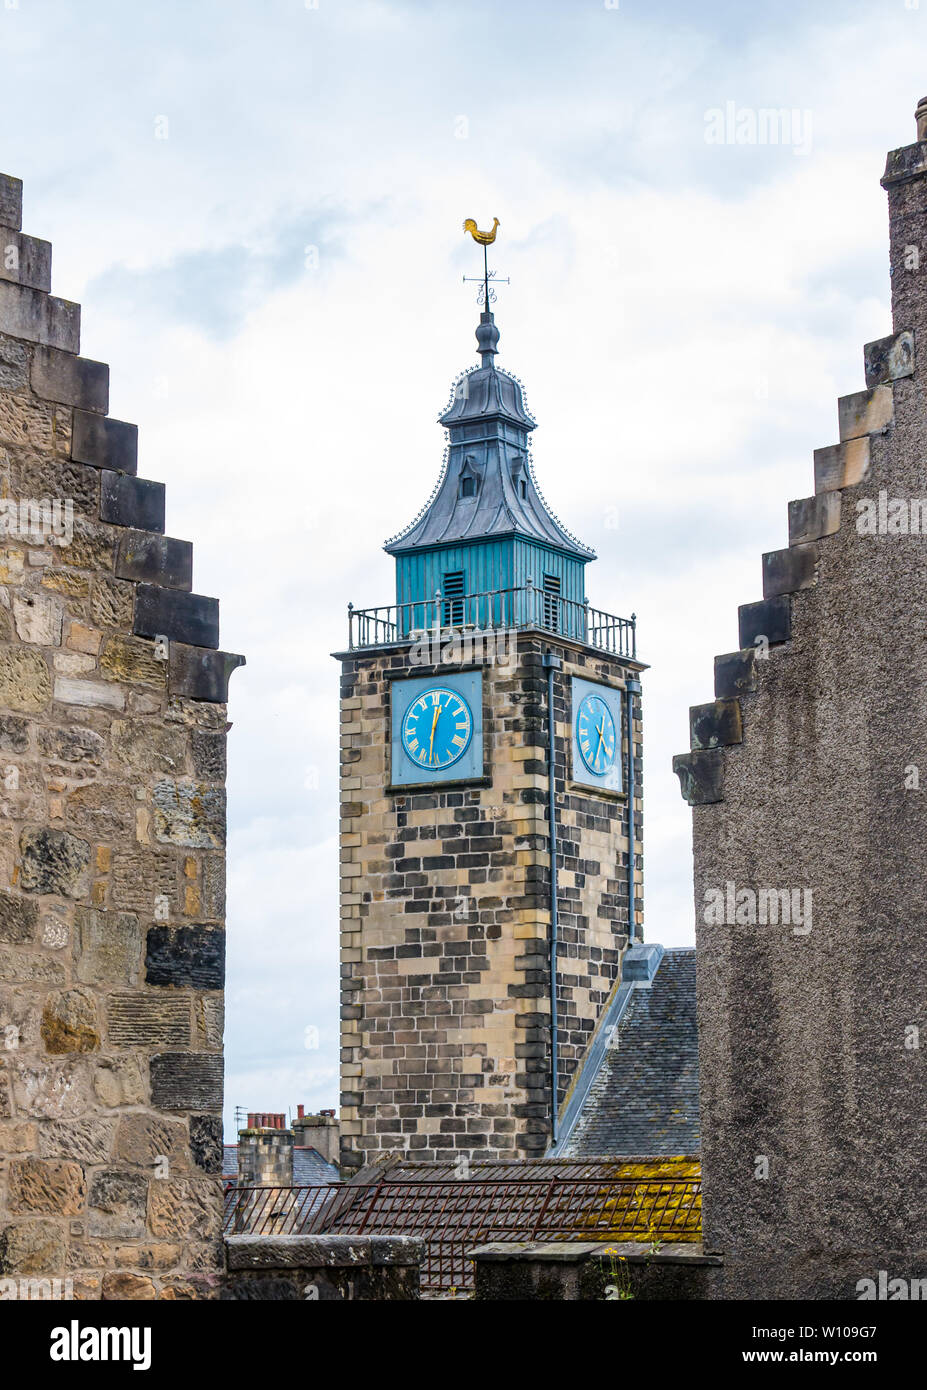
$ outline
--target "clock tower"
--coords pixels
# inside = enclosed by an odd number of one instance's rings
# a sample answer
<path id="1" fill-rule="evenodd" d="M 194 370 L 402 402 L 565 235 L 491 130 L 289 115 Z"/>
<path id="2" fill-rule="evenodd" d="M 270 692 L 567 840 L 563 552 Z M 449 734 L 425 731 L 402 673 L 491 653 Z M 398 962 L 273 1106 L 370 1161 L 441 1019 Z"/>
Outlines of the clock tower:
<path id="1" fill-rule="evenodd" d="M 622 954 L 641 931 L 640 706 L 634 623 L 590 607 L 585 590 L 585 565 L 596 557 L 554 517 L 539 491 L 528 448 L 534 425 L 518 379 L 495 365 L 500 334 L 487 303 L 476 332 L 480 364 L 459 377 L 440 422 L 447 430 L 446 460 L 432 496 L 415 521 L 385 546 L 396 565 L 395 603 L 349 612 L 349 648 L 342 653 L 341 790 L 342 1162 L 350 1172 L 392 1150 L 421 1160 L 538 1157 L 550 1147 L 573 1079 L 619 980 Z"/>

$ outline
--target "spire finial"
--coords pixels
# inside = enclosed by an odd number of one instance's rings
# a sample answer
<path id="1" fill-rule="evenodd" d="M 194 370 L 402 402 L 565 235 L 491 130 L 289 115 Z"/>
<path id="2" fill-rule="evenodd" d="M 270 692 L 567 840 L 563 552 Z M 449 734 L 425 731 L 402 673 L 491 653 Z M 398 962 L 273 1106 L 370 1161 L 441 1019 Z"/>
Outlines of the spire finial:
<path id="1" fill-rule="evenodd" d="M 484 275 L 482 279 L 482 298 L 483 310 L 480 317 L 480 323 L 476 331 L 478 350 L 483 366 L 491 366 L 493 357 L 496 353 L 499 336 L 490 307 L 491 300 L 490 281 L 488 266 L 487 247 L 495 241 L 500 221 L 494 217 L 492 229 L 488 231 L 480 231 L 474 218 L 466 218 L 462 226 L 483 249 L 484 263 Z M 464 276 L 465 281 L 471 277 Z"/>

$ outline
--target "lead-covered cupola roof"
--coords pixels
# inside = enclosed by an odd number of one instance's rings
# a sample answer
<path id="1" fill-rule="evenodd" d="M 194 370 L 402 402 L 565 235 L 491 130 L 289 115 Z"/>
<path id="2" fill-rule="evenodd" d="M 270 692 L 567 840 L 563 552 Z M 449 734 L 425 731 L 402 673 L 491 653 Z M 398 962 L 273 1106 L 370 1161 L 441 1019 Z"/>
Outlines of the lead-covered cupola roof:
<path id="1" fill-rule="evenodd" d="M 499 334 L 491 312 L 483 311 L 476 333 L 481 365 L 461 376 L 456 383 L 449 406 L 438 419 L 449 430 L 446 463 L 431 499 L 413 523 L 384 547 L 393 555 L 420 549 L 515 535 L 546 544 L 585 561 L 595 558 L 594 552 L 577 541 L 549 510 L 535 482 L 528 452 L 528 435 L 537 425 L 525 406 L 522 388 L 516 378 L 494 366 Z"/>

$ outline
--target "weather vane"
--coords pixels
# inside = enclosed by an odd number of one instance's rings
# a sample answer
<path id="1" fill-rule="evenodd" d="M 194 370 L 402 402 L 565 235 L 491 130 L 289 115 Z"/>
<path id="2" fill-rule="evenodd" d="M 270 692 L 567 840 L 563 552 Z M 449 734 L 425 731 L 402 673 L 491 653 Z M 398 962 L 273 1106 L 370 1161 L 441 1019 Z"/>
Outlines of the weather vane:
<path id="1" fill-rule="evenodd" d="M 484 258 L 484 277 L 469 277 L 465 275 L 462 278 L 465 283 L 469 281 L 480 283 L 481 289 L 478 295 L 478 300 L 488 312 L 490 303 L 496 300 L 495 291 L 489 287 L 491 279 L 498 283 L 510 283 L 509 278 L 496 279 L 495 273 L 488 270 L 487 247 L 495 241 L 500 221 L 494 217 L 492 230 L 488 231 L 480 231 L 475 220 L 468 217 L 463 224 L 463 230 L 470 233 L 475 242 L 482 246 Z"/>

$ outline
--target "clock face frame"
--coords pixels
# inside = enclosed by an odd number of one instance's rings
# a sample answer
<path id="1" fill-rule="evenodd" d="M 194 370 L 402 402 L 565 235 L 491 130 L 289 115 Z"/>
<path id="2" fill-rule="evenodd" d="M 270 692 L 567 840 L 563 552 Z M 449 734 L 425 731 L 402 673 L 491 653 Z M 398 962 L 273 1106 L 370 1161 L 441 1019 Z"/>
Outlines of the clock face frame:
<path id="1" fill-rule="evenodd" d="M 471 708 L 464 696 L 446 686 L 436 685 L 424 690 L 413 699 L 403 715 L 401 736 L 404 750 L 416 768 L 429 772 L 442 771 L 454 765 L 466 752 L 473 734 L 473 720 Z"/>
<path id="2" fill-rule="evenodd" d="M 391 684 L 391 750 L 390 783 L 393 787 L 469 781 L 482 778 L 484 773 L 483 724 L 483 676 L 481 670 L 456 670 L 424 676 L 394 679 Z"/>
<path id="3" fill-rule="evenodd" d="M 572 682 L 572 780 L 585 786 L 615 794 L 624 793 L 622 760 L 623 748 L 623 690 L 573 677 Z"/>

